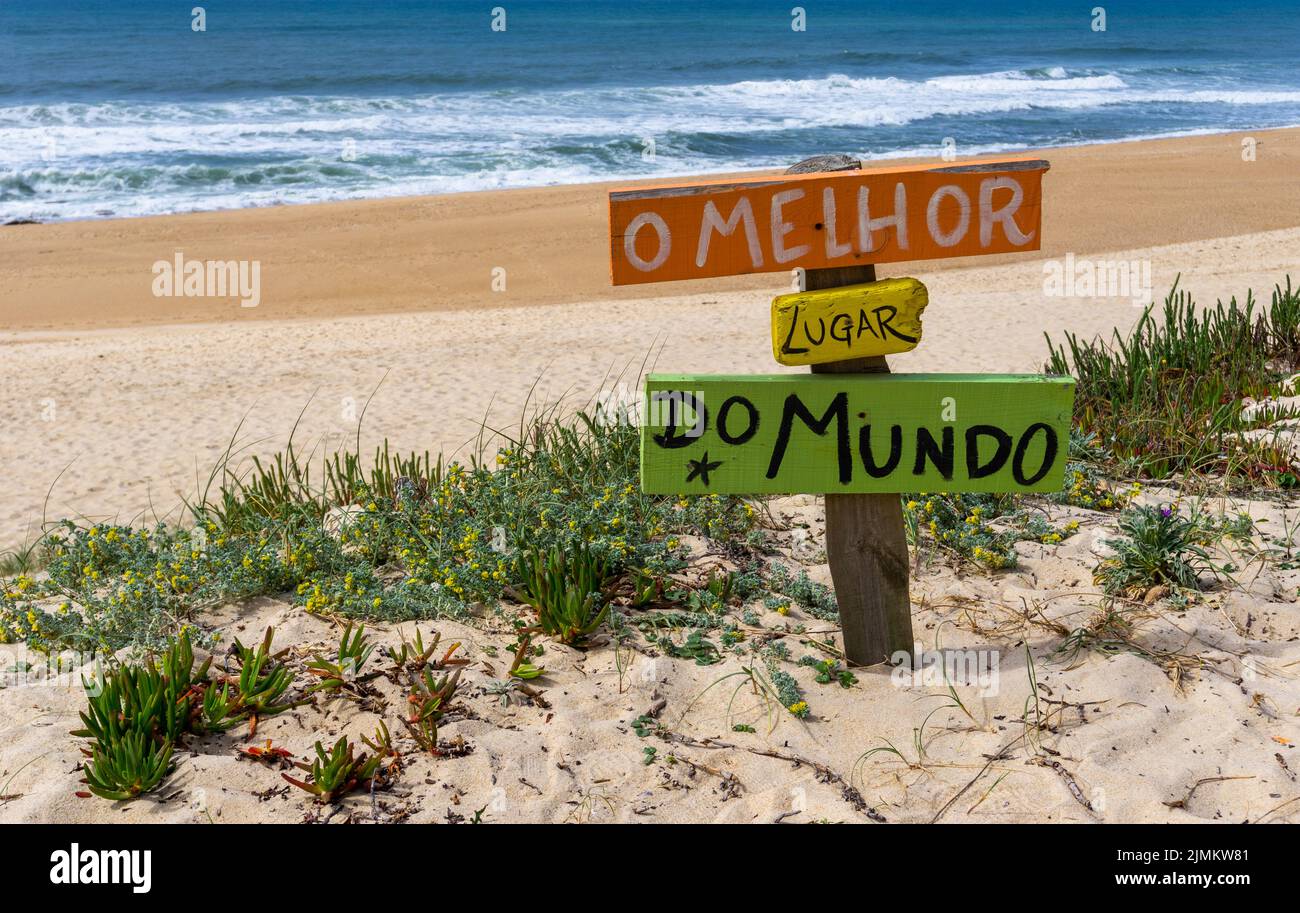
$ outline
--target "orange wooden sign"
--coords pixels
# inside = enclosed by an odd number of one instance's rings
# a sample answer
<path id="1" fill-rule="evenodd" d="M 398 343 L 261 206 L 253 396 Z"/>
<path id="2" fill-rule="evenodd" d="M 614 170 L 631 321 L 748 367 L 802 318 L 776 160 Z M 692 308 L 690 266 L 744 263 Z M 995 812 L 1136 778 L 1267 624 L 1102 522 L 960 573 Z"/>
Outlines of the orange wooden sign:
<path id="1" fill-rule="evenodd" d="M 942 165 L 925 165 L 743 179 L 714 184 L 668 184 L 610 191 L 609 200 L 612 281 L 617 285 L 788 270 L 799 267 L 811 269 L 1038 250 L 1041 231 L 1041 179 L 1050 164 L 1029 155 Z"/>

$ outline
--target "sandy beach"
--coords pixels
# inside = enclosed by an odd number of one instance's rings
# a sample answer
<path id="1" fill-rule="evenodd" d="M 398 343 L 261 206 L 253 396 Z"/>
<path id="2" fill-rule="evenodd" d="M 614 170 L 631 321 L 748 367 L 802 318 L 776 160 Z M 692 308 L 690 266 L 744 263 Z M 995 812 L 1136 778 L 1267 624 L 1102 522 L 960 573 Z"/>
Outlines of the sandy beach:
<path id="1" fill-rule="evenodd" d="M 767 348 L 767 301 L 790 288 L 785 274 L 614 288 L 609 285 L 604 185 L 575 186 L 119 220 L 0 227 L 0 336 L 6 396 L 0 414 L 10 431 L 0 507 L 0 547 L 13 548 L 32 538 L 43 515 L 133 518 L 168 515 L 201 484 L 238 429 L 245 456 L 282 447 L 300 411 L 299 447 L 355 441 L 363 406 L 362 447 L 368 450 L 385 437 L 399 449 L 456 452 L 474 437 L 484 415 L 499 428 L 514 424 L 531 390 L 534 402 L 568 396 L 577 406 L 622 380 L 634 391 L 636 372 L 646 362 L 661 370 L 778 371 Z M 1092 335 L 1131 325 L 1142 311 L 1126 298 L 1045 296 L 1043 261 L 1075 257 L 1149 262 L 1154 293 L 1161 298 L 1177 277 L 1204 305 L 1252 290 L 1266 301 L 1273 285 L 1300 271 L 1300 129 L 1254 133 L 1256 160 L 1242 161 L 1243 133 L 1050 150 L 1041 253 L 889 265 L 880 275 L 916 276 L 932 290 L 925 345 L 896 359 L 895 371 L 1035 371 L 1046 355 L 1043 332 Z M 151 265 L 179 250 L 192 259 L 258 259 L 263 289 L 259 307 L 242 309 L 236 299 L 153 297 Z M 506 268 L 505 291 L 491 290 L 495 266 Z"/>
<path id="2" fill-rule="evenodd" d="M 1001 651 L 1000 688 L 962 690 L 969 714 L 949 708 L 933 718 L 924 757 L 913 757 L 913 734 L 945 689 L 897 686 L 877 667 L 848 689 L 814 684 L 807 668 L 797 670 L 815 708 L 808 721 L 786 716 L 770 731 L 752 702 L 733 715 L 698 695 L 740 661 L 707 668 L 642 652 L 626 677 L 608 644 L 586 652 L 548 644 L 544 703 L 500 701 L 487 690 L 514 635 L 502 617 L 421 625 L 466 644 L 468 686 L 443 732 L 472 746 L 464 757 L 414 760 L 395 791 L 323 811 L 289 790 L 276 773 L 234 754 L 240 738 L 204 738 L 184 753 L 164 799 L 117 805 L 73 797 L 76 744 L 66 736 L 84 699 L 75 682 L 0 688 L 0 818 L 9 821 L 447 821 L 486 807 L 491 821 L 1295 821 L 1300 711 L 1299 570 L 1265 563 L 1178 612 L 1152 606 L 1134 635 L 1150 653 L 1060 655 L 1061 632 L 1091 623 L 1099 607 L 1091 572 L 1114 530 L 1113 516 L 1052 506 L 1052 522 L 1080 521 L 1082 533 L 1056 546 L 1021 542 L 1015 572 L 979 574 L 939 553 L 917 555 L 912 594 L 915 630 L 925 644 Z M 145 218 L 0 227 L 1 419 L 8 431 L 0 493 L 0 547 L 17 547 L 37 535 L 42 515 L 141 522 L 177 518 L 235 436 L 240 459 L 281 448 L 296 420 L 299 451 L 377 446 L 468 455 L 481 421 L 509 430 L 527 403 L 583 403 L 608 390 L 634 395 L 640 371 L 781 372 L 768 347 L 768 299 L 790 288 L 786 274 L 611 289 L 602 184 Z M 1096 335 L 1131 326 L 1143 310 L 1131 297 L 1046 294 L 1044 264 L 1066 257 L 1147 262 L 1156 299 L 1176 281 L 1205 305 L 1252 291 L 1266 302 L 1274 284 L 1300 276 L 1300 129 L 1254 133 L 1256 160 L 1242 160 L 1242 133 L 1047 150 L 1042 251 L 1007 257 L 890 266 L 881 276 L 916 276 L 930 289 L 923 346 L 890 359 L 895 371 L 1037 372 L 1048 353 L 1043 333 Z M 186 257 L 260 260 L 263 286 L 258 308 L 227 299 L 153 297 L 151 264 L 180 250 Z M 338 638 L 331 624 L 279 598 L 227 605 L 206 620 L 226 637 L 254 641 L 270 623 L 297 666 Z M 327 700 L 271 720 L 259 734 L 304 755 L 314 740 L 371 732 L 382 715 Z M 779 557 L 830 583 L 824 552 L 795 546 L 792 529 L 823 541 L 822 500 L 798 495 L 771 504 Z M 1284 501 L 1215 498 L 1214 509 L 1247 512 L 1276 533 L 1294 527 L 1295 508 Z M 755 603 L 760 629 L 800 623 L 812 637 L 833 634 L 813 616 L 781 616 Z M 630 723 L 649 711 L 664 732 L 638 739 Z M 1018 721 L 1032 699 L 1048 721 L 1031 734 Z M 34 655 L 11 643 L 0 667 L 17 667 Z M 905 757 L 863 754 L 890 741 Z M 1156 505 L 1174 496 L 1153 488 L 1138 499 Z M 394 645 L 398 627 L 379 625 L 375 636 Z M 506 290 L 492 291 L 495 267 L 505 268 Z M 1166 657 L 1195 656 L 1185 669 Z"/>

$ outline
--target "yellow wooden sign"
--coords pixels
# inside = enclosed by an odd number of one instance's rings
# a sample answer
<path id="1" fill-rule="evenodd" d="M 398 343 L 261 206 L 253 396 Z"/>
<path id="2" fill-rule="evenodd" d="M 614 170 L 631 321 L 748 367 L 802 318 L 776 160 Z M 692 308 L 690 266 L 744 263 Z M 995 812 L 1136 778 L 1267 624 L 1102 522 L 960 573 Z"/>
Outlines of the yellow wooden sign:
<path id="1" fill-rule="evenodd" d="M 922 331 L 920 316 L 928 302 L 927 290 L 920 281 L 909 277 L 777 296 L 772 303 L 772 338 L 774 358 L 782 365 L 809 365 L 910 351 L 919 343 Z"/>

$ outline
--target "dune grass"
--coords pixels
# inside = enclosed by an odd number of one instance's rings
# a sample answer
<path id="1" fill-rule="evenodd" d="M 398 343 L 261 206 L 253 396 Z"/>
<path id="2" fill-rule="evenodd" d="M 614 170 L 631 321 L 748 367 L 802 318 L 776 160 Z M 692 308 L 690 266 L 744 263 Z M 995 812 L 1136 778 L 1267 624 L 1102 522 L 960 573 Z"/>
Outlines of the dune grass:
<path id="1" fill-rule="evenodd" d="M 1116 330 L 1109 343 L 1099 338 L 1087 342 L 1068 332 L 1059 348 L 1047 337 L 1051 352 L 1044 371 L 1077 377 L 1074 422 L 1083 432 L 1093 434 L 1112 460 L 1138 474 L 1164 479 L 1174 473 L 1226 474 L 1258 486 L 1295 487 L 1300 484 L 1285 448 L 1272 440 L 1245 441 L 1241 434 L 1289 416 L 1281 410 L 1248 418 L 1242 415 L 1241 399 L 1279 396 L 1284 379 L 1300 370 L 1300 290 L 1293 290 L 1288 276 L 1285 287 L 1276 286 L 1268 309 L 1259 308 L 1250 292 L 1242 305 L 1235 298 L 1202 311 L 1176 283 L 1165 299 L 1159 320 L 1149 308 L 1128 334 Z"/>

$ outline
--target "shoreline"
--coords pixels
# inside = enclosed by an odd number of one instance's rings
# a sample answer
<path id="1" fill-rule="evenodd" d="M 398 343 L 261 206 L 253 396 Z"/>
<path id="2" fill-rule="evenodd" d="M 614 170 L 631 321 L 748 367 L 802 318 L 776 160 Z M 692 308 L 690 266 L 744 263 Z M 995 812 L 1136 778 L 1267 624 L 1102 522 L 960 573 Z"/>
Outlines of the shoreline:
<path id="1" fill-rule="evenodd" d="M 658 182 L 622 181 L 315 203 L 141 217 L 0 226 L 6 256 L 0 259 L 0 322 L 9 332 L 222 323 L 526 307 L 547 304 L 784 289 L 789 279 L 782 273 L 741 276 L 706 283 L 672 282 L 649 288 L 609 286 L 605 197 L 609 188 Z M 1001 263 L 1236 236 L 1300 225 L 1300 128 L 1050 147 L 1042 251 L 999 257 Z M 183 249 L 187 259 L 257 260 L 263 276 L 261 306 L 246 309 L 230 298 L 154 298 L 150 265 Z M 946 271 L 976 265 L 970 257 L 933 264 L 894 264 L 889 273 Z M 1243 161 L 1242 140 L 1256 139 L 1256 160 Z M 494 270 L 505 270 L 505 290 L 493 290 Z M 878 159 L 891 166 L 912 159 Z"/>
<path id="2" fill-rule="evenodd" d="M 615 175 L 595 180 L 522 185 L 509 187 L 489 187 L 416 194 L 385 194 L 257 205 L 187 209 L 140 215 L 123 215 L 83 216 L 42 220 L 19 217 L 14 220 L 0 223 L 0 229 L 30 225 L 60 225 L 72 223 L 127 222 L 149 219 L 210 215 L 296 207 L 455 197 L 486 193 L 508 193 L 566 187 L 605 186 L 635 186 L 641 183 L 692 182 L 724 176 L 732 177 L 771 174 L 771 169 L 755 168 L 738 170 L 668 172 L 649 178 Z M 1300 130 L 1300 123 L 1248 130 L 1208 128 L 1040 146 L 982 146 L 958 156 L 959 160 L 1151 142 L 1200 137 L 1258 134 Z M 882 153 L 862 160 L 865 168 L 932 161 L 934 157 L 919 150 L 908 149 Z"/>

